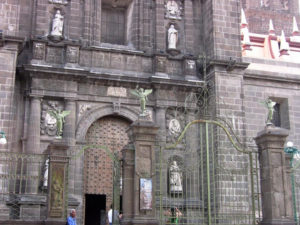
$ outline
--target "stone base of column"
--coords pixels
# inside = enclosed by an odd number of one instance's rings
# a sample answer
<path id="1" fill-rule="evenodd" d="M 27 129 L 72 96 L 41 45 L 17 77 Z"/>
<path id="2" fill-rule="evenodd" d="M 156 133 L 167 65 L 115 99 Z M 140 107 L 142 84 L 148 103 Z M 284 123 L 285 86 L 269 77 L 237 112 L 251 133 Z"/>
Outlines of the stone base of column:
<path id="1" fill-rule="evenodd" d="M 18 204 L 20 207 L 20 219 L 23 220 L 36 220 L 34 221 L 43 220 L 41 219 L 46 217 L 46 212 L 45 215 L 42 215 L 45 210 L 46 204 L 46 196 L 30 195 L 23 195 L 25 196 L 21 196 L 19 202 L 18 200 Z M 44 207 L 44 211 L 43 209 Z"/>
<path id="2" fill-rule="evenodd" d="M 296 222 L 292 220 L 288 219 L 279 219 L 281 220 L 276 220 L 262 221 L 258 224 L 262 225 L 296 225 Z"/>
<path id="3" fill-rule="evenodd" d="M 1 220 L 9 220 L 9 210 L 8 206 L 7 206 L 4 204 L 0 203 L 0 216 Z"/>

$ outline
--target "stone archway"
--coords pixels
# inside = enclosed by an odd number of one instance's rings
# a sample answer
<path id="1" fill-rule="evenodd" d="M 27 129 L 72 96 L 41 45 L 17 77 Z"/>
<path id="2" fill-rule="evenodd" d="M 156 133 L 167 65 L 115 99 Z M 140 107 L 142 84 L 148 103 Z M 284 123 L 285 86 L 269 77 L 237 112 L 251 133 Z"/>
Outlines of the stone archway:
<path id="1" fill-rule="evenodd" d="M 105 216 L 113 200 L 113 161 L 107 152 L 107 151 L 121 155 L 120 152 L 128 142 L 128 137 L 126 131 L 129 127 L 130 123 L 131 122 L 121 117 L 113 116 L 106 116 L 95 121 L 87 130 L 86 137 L 87 145 L 92 145 L 103 146 L 103 148 L 91 148 L 86 150 L 84 154 L 84 183 L 85 205 L 85 210 L 88 207 L 87 196 L 94 196 L 95 198 L 100 196 L 104 197 L 104 204 L 102 201 L 102 209 L 97 209 L 98 211 L 103 210 L 102 217 Z M 85 224 L 88 224 L 94 221 L 87 221 L 86 217 Z M 104 219 L 100 216 L 99 221 Z M 89 216 L 94 218 L 99 216 Z M 87 216 L 87 209 L 85 215 Z M 107 147 L 107 150 L 103 149 Z"/>

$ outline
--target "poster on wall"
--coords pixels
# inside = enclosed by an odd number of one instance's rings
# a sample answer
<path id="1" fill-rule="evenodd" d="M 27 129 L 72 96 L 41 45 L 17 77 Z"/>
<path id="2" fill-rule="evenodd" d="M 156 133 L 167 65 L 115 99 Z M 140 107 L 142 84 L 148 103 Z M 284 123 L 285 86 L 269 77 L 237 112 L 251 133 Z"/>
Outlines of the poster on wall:
<path id="1" fill-rule="evenodd" d="M 140 210 L 151 210 L 152 208 L 152 179 L 150 178 L 140 178 Z"/>

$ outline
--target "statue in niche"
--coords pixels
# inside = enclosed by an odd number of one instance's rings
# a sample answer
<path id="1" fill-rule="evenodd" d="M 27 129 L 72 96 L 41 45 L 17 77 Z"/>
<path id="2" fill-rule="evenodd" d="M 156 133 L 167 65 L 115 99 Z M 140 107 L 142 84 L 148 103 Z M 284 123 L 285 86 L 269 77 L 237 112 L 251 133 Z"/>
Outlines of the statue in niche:
<path id="1" fill-rule="evenodd" d="M 135 95 L 135 96 L 139 97 L 140 101 L 141 112 L 140 116 L 145 116 L 146 102 L 148 100 L 147 96 L 152 93 L 152 89 L 147 89 L 139 88 L 138 90 L 138 86 L 135 90 L 130 90 L 131 94 Z"/>
<path id="2" fill-rule="evenodd" d="M 182 19 L 180 18 L 181 12 L 181 8 L 175 0 L 170 0 L 165 4 L 166 12 L 166 17 L 169 18 L 178 19 Z"/>
<path id="3" fill-rule="evenodd" d="M 52 24 L 51 36 L 55 36 L 62 37 L 63 35 L 63 28 L 64 18 L 61 14 L 60 10 L 57 10 L 54 18 Z"/>
<path id="4" fill-rule="evenodd" d="M 267 127 L 268 125 L 272 125 L 272 121 L 274 112 L 274 107 L 276 104 L 276 102 L 275 102 L 270 99 L 266 99 L 265 101 L 261 102 L 268 110 L 268 114 L 267 118 L 266 123 Z"/>
<path id="5" fill-rule="evenodd" d="M 172 119 L 171 121 L 170 119 L 169 126 L 169 130 L 172 135 L 177 136 L 181 133 L 181 127 L 179 121 L 176 119 Z"/>
<path id="6" fill-rule="evenodd" d="M 168 30 L 168 49 L 177 49 L 178 35 L 178 31 L 176 30 L 174 25 L 172 24 L 171 24 Z"/>
<path id="7" fill-rule="evenodd" d="M 70 111 L 61 111 L 59 108 L 56 112 L 56 110 L 51 110 L 48 112 L 50 115 L 56 119 L 57 133 L 57 138 L 61 138 L 63 133 L 63 125 L 65 121 L 65 117 L 70 114 Z"/>
<path id="8" fill-rule="evenodd" d="M 46 188 L 48 187 L 48 180 L 49 166 L 49 160 L 48 158 L 45 162 L 45 163 L 44 167 L 45 166 L 44 170 L 43 179 L 43 187 Z"/>
<path id="9" fill-rule="evenodd" d="M 176 161 L 173 161 L 169 169 L 169 177 L 170 189 L 170 193 L 179 193 L 183 191 L 182 180 L 182 173 Z"/>

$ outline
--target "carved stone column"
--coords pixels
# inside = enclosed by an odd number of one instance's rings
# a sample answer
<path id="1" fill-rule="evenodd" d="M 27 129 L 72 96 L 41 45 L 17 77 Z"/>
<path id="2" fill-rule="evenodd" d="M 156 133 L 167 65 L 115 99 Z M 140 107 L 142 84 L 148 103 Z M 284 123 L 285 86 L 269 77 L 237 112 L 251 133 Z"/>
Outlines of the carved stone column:
<path id="1" fill-rule="evenodd" d="M 123 195 L 126 199 L 123 199 L 124 218 L 121 220 L 121 224 L 136 224 L 140 225 L 149 224 L 158 224 L 158 222 L 155 218 L 155 189 L 156 185 L 155 172 L 155 144 L 158 127 L 153 122 L 147 121 L 136 121 L 131 126 L 128 131 L 130 139 L 130 144 L 124 149 L 123 154 L 124 165 L 123 174 L 124 178 Z M 142 183 L 147 181 L 147 188 L 142 188 Z M 143 198 L 145 193 L 147 191 L 147 198 Z"/>
<path id="2" fill-rule="evenodd" d="M 27 135 L 26 149 L 26 153 L 40 153 L 40 129 L 41 107 L 41 97 L 39 96 L 31 96 L 30 113 L 28 124 Z M 38 191 L 38 185 L 37 181 L 30 180 L 27 183 L 26 189 L 26 193 L 31 194 L 36 194 Z M 27 173 L 28 173 L 33 177 L 35 177 L 39 175 L 39 167 L 35 164 L 27 164 Z"/>
<path id="3" fill-rule="evenodd" d="M 40 129 L 41 109 L 41 96 L 31 96 L 30 110 L 30 114 L 28 124 L 27 134 L 26 151 L 28 153 L 40 153 Z"/>
<path id="4" fill-rule="evenodd" d="M 267 225 L 294 225 L 293 215 L 292 192 L 290 178 L 288 171 L 284 149 L 284 145 L 288 134 L 288 130 L 280 128 L 266 127 L 263 131 L 259 132 L 257 137 L 255 139 L 259 150 L 259 154 L 261 177 L 262 206 L 263 219 L 260 224 Z"/>
<path id="5" fill-rule="evenodd" d="M 55 140 L 54 142 L 50 144 L 47 150 L 50 154 L 49 173 L 49 180 L 48 185 L 49 189 L 48 196 L 48 202 L 47 219 L 46 224 L 64 224 L 67 216 L 67 191 L 68 187 L 67 176 L 68 161 L 67 152 L 68 147 L 66 143 L 59 140 Z"/>
<path id="6" fill-rule="evenodd" d="M 23 220 L 39 220 L 41 215 L 41 207 L 46 204 L 46 197 L 38 194 L 38 189 L 40 184 L 40 180 L 34 178 L 39 177 L 40 173 L 40 166 L 36 163 L 30 163 L 30 162 L 26 164 L 26 172 L 23 173 L 28 175 L 28 180 L 25 187 L 25 192 L 20 198 L 18 202 L 20 209 L 20 218 Z M 40 129 L 41 107 L 41 96 L 31 96 L 30 109 L 30 114 L 28 122 L 27 132 L 26 153 L 40 153 Z"/>
<path id="7" fill-rule="evenodd" d="M 75 135 L 76 123 L 76 103 L 74 99 L 66 99 L 66 105 L 65 110 L 70 111 L 70 113 L 69 115 L 65 117 L 65 120 L 63 132 L 63 137 L 69 146 L 74 146 L 75 144 Z"/>

